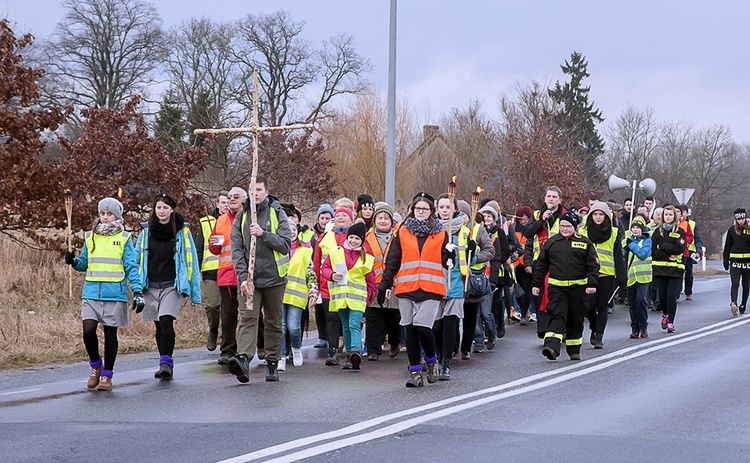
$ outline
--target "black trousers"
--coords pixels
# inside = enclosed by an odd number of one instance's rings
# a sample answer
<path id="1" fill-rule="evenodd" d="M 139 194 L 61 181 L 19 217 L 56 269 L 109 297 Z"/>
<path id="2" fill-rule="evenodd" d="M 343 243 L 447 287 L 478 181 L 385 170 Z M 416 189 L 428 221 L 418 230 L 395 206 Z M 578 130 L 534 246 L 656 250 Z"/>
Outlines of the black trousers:
<path id="1" fill-rule="evenodd" d="M 471 349 L 475 333 L 480 302 L 472 302 L 464 301 L 463 331 L 461 339 L 460 348 L 462 353 L 466 353 L 471 351 Z"/>
<path id="2" fill-rule="evenodd" d="M 742 267 L 750 265 L 746 263 L 738 263 L 732 262 L 730 265 L 730 270 L 731 286 L 730 290 L 731 302 L 738 302 L 739 289 L 741 280 L 742 294 L 742 298 L 739 306 L 744 309 L 746 306 L 750 289 L 750 268 L 740 268 Z"/>
<path id="3" fill-rule="evenodd" d="M 223 357 L 231 357 L 237 354 L 237 331 L 239 311 L 238 310 L 238 290 L 237 286 L 219 286 L 221 305 L 220 310 L 221 326 L 221 335 L 220 352 Z"/>
<path id="4" fill-rule="evenodd" d="M 583 338 L 585 306 L 585 286 L 577 286 L 559 287 L 550 285 L 548 289 L 548 297 L 549 301 L 546 307 L 548 316 L 547 333 L 546 331 L 543 345 L 553 347 L 558 353 L 564 338 L 568 353 L 579 353 Z"/>
<path id="5" fill-rule="evenodd" d="M 366 327 L 365 340 L 369 354 L 373 354 L 382 355 L 382 346 L 387 334 L 389 344 L 392 346 L 401 344 L 401 335 L 402 329 L 400 325 L 400 313 L 398 309 L 374 307 L 367 307 L 365 311 L 365 321 Z"/>
<path id="6" fill-rule="evenodd" d="M 659 306 L 663 315 L 667 316 L 670 323 L 674 323 L 677 305 L 677 300 L 679 296 L 682 277 L 653 276 L 653 282 L 657 288 L 659 299 Z"/>

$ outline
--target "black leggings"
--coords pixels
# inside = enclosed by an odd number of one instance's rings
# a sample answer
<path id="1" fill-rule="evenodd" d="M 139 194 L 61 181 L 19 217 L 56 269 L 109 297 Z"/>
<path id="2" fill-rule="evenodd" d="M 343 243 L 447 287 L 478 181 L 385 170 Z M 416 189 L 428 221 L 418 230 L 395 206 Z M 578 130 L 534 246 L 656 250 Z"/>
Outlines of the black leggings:
<path id="1" fill-rule="evenodd" d="M 104 337 L 104 370 L 112 371 L 114 366 L 118 349 L 117 327 L 103 325 Z M 97 332 L 98 321 L 88 319 L 83 321 L 83 339 L 86 350 L 89 356 L 90 361 L 95 362 L 100 359 Z"/>
<path id="2" fill-rule="evenodd" d="M 479 307 L 480 302 L 472 302 L 464 301 L 463 335 L 462 335 L 460 349 L 462 353 L 470 352 L 474 338 Z"/>
<path id="3" fill-rule="evenodd" d="M 659 298 L 659 307 L 663 315 L 668 316 L 668 323 L 674 323 L 677 305 L 677 299 L 679 296 L 682 279 L 681 277 L 676 277 L 654 276 L 652 282 L 656 285 Z"/>
<path id="4" fill-rule="evenodd" d="M 750 268 L 739 268 L 734 266 L 734 262 L 730 268 L 731 288 L 730 290 L 731 302 L 737 303 L 738 299 L 738 293 L 741 279 L 742 293 L 742 298 L 740 306 L 744 308 L 746 307 L 747 302 L 750 290 Z M 738 265 L 748 265 L 743 263 Z"/>
<path id="5" fill-rule="evenodd" d="M 437 357 L 436 350 L 436 343 L 434 334 L 431 328 L 410 324 L 405 326 L 406 332 L 406 341 L 407 353 L 409 360 L 410 366 L 416 366 L 421 364 L 421 354 L 420 345 L 424 351 L 425 359 L 432 359 Z"/>
<path id="6" fill-rule="evenodd" d="M 174 325 L 175 317 L 168 315 L 159 317 L 159 321 L 155 321 L 156 330 L 155 339 L 160 355 L 167 355 L 171 357 L 173 355 L 175 343 L 175 337 Z"/>
<path id="7" fill-rule="evenodd" d="M 459 324 L 460 320 L 458 316 L 454 315 L 445 316 L 441 319 L 435 321 L 433 328 L 437 345 L 439 360 L 451 359 L 455 348 Z"/>

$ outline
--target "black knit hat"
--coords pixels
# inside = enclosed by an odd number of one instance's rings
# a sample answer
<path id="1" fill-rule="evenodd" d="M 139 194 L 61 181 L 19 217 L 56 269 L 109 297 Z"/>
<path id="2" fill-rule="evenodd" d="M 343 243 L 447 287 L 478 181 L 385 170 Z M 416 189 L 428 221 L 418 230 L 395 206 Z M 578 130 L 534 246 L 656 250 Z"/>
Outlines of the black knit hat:
<path id="1" fill-rule="evenodd" d="M 356 208 L 357 212 L 361 211 L 362 208 L 367 205 L 374 208 L 375 203 L 374 202 L 373 197 L 367 194 L 360 194 L 357 198 L 357 203 Z"/>
<path id="2" fill-rule="evenodd" d="M 347 232 L 347 236 L 355 235 L 359 237 L 363 242 L 367 231 L 366 225 L 362 222 L 357 222 L 349 228 Z"/>
<path id="3" fill-rule="evenodd" d="M 172 209 L 176 208 L 177 204 L 175 200 L 172 197 L 165 193 L 161 193 L 156 196 L 154 203 L 160 201 L 166 204 L 172 208 Z"/>
<path id="4" fill-rule="evenodd" d="M 735 208 L 734 214 L 735 220 L 738 220 L 746 218 L 746 209 L 744 208 L 737 208 L 736 210 Z"/>
<path id="5" fill-rule="evenodd" d="M 560 221 L 566 221 L 573 225 L 573 226 L 577 228 L 581 221 L 580 217 L 576 214 L 572 212 L 567 212 L 560 217 Z"/>
<path id="6" fill-rule="evenodd" d="M 419 199 L 424 200 L 426 201 L 434 204 L 434 199 L 432 196 L 425 192 L 419 192 L 421 193 L 417 193 L 413 198 L 412 201 Z"/>

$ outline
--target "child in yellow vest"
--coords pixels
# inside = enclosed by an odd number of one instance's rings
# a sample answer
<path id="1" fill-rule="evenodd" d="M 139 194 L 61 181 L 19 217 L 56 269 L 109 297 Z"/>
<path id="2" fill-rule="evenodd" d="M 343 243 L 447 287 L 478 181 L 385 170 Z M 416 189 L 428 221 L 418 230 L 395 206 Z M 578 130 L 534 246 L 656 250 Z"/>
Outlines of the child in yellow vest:
<path id="1" fill-rule="evenodd" d="M 134 296 L 134 307 L 142 310 L 145 304 L 135 251 L 130 233 L 125 231 L 122 220 L 123 206 L 116 198 L 104 198 L 98 204 L 99 215 L 92 231 L 85 233 L 85 240 L 81 255 L 77 259 L 72 252 L 65 252 L 65 262 L 78 271 L 87 272 L 83 289 L 81 314 L 83 330 L 83 341 L 88 354 L 91 373 L 87 384 L 87 388 L 105 391 L 112 390 L 113 370 L 118 348 L 117 333 L 118 327 L 129 325 L 127 305 L 128 299 L 126 278 L 130 281 Z M 100 358 L 97 327 L 100 322 L 103 326 L 104 336 L 104 359 Z"/>
<path id="2" fill-rule="evenodd" d="M 331 251 L 323 265 L 321 272 L 324 279 L 328 281 L 330 296 L 329 312 L 338 312 L 342 324 L 344 339 L 345 361 L 342 368 L 359 370 L 361 361 L 361 355 L 360 351 L 362 344 L 361 321 L 367 305 L 372 303 L 377 292 L 376 278 L 373 269 L 374 257 L 366 252 L 363 245 L 367 227 L 359 221 L 349 228 L 346 241 L 340 246 Z"/>

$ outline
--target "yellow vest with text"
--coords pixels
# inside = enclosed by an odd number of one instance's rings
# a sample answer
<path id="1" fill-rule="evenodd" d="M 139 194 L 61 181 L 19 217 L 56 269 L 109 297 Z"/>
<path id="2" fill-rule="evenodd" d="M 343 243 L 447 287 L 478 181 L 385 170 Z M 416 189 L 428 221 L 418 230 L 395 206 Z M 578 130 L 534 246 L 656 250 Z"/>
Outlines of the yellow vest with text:
<path id="1" fill-rule="evenodd" d="M 203 272 L 215 270 L 218 270 L 219 266 L 219 256 L 212 254 L 209 250 L 209 239 L 213 232 L 217 219 L 209 215 L 200 219 L 200 223 L 204 242 L 203 253 L 200 270 Z"/>
<path id="2" fill-rule="evenodd" d="M 479 228 L 483 225 L 478 223 L 472 227 L 471 234 L 472 239 L 476 240 L 477 236 L 479 232 Z M 484 268 L 485 267 L 484 263 L 476 263 L 470 267 L 471 269 L 476 270 L 480 270 Z M 477 242 L 477 246 L 479 249 L 479 245 Z M 462 274 L 464 274 L 462 270 Z"/>
<path id="3" fill-rule="evenodd" d="M 290 260 L 289 266 L 289 270 L 286 276 L 287 282 L 283 299 L 283 303 L 306 310 L 308 301 L 309 291 L 306 278 L 306 273 L 313 255 L 313 250 L 311 246 L 306 246 L 298 245 Z"/>
<path id="4" fill-rule="evenodd" d="M 273 249 L 273 253 L 276 264 L 279 277 L 285 277 L 288 273 L 290 260 L 288 254 L 283 254 Z M 269 213 L 271 225 L 271 233 L 275 234 L 278 228 L 278 213 L 274 208 L 269 206 Z M 246 220 L 248 215 L 248 211 L 244 211 L 242 216 L 241 229 L 243 241 L 245 241 L 245 232 Z"/>
<path id="5" fill-rule="evenodd" d="M 367 300 L 367 291 L 366 274 L 371 271 L 374 263 L 374 258 L 371 254 L 366 254 L 364 263 L 359 257 L 351 269 L 347 269 L 346 282 L 343 284 L 330 280 L 328 284 L 330 296 L 330 303 L 329 310 L 333 312 L 346 308 L 357 311 L 364 312 L 366 308 Z M 331 266 L 334 270 L 340 264 L 346 265 L 346 258 L 344 249 L 341 246 L 331 250 L 329 255 Z"/>
<path id="6" fill-rule="evenodd" d="M 122 258 L 127 240 L 130 239 L 130 233 L 125 231 L 109 236 L 96 235 L 95 244 L 92 232 L 90 231 L 85 234 L 85 240 L 88 252 L 88 264 L 85 280 L 93 282 L 119 282 L 124 280 L 126 275 Z"/>

